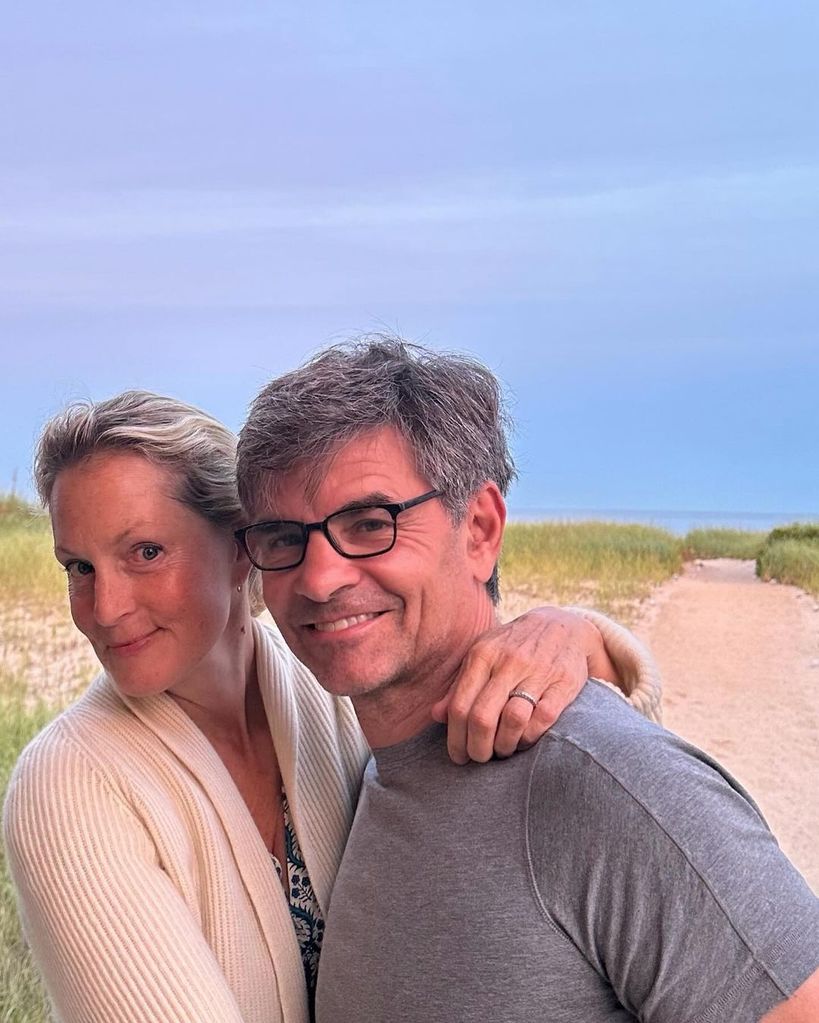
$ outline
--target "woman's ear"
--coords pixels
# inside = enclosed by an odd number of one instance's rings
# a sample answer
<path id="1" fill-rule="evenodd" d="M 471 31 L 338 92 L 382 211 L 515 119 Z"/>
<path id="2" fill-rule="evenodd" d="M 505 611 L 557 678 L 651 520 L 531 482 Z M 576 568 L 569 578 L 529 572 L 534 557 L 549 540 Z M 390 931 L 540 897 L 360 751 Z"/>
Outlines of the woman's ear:
<path id="1" fill-rule="evenodd" d="M 237 540 L 235 542 L 235 558 L 232 571 L 235 584 L 244 584 L 253 567 L 247 555 L 242 546 Z"/>
<path id="2" fill-rule="evenodd" d="M 488 481 L 470 499 L 466 515 L 467 541 L 468 554 L 474 565 L 476 579 L 485 583 L 492 575 L 500 554 L 506 520 L 506 506 L 502 495 L 494 482 Z"/>

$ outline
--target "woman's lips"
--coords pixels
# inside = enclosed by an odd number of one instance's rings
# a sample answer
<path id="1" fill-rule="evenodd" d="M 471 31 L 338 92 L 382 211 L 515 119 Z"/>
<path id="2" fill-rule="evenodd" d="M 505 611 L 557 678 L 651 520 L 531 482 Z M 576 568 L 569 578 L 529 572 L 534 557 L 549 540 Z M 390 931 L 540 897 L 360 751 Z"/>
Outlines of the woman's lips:
<path id="1" fill-rule="evenodd" d="M 137 637 L 118 643 L 108 643 L 108 650 L 117 655 L 126 655 L 140 651 L 159 630 L 155 629 L 149 632 Z"/>

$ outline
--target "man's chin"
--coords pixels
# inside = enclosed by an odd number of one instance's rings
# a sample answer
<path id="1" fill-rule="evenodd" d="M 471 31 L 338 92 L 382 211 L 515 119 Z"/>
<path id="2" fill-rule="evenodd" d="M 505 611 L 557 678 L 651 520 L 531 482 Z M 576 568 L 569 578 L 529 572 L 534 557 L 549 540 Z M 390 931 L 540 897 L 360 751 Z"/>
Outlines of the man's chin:
<path id="1" fill-rule="evenodd" d="M 369 677 L 363 678 L 359 675 L 348 673 L 340 675 L 334 671 L 328 671 L 308 665 L 322 687 L 333 696 L 356 698 L 363 697 L 385 688 L 389 683 L 387 679 Z"/>
<path id="2" fill-rule="evenodd" d="M 310 669 L 323 689 L 332 695 L 356 698 L 377 692 L 389 685 L 394 674 L 388 670 L 381 671 L 372 661 L 365 665 L 357 659 L 351 659 L 346 664 L 343 659 L 335 658 L 332 664 L 318 657 L 300 656 L 300 660 Z"/>
<path id="3" fill-rule="evenodd" d="M 315 676 L 323 688 L 332 695 L 353 697 L 365 695 L 383 688 L 395 676 L 395 666 L 393 657 L 384 657 L 384 651 L 371 650 L 368 656 L 361 650 L 343 649 L 340 644 L 333 650 L 316 649 L 315 644 L 301 642 L 290 646 L 298 658 Z"/>

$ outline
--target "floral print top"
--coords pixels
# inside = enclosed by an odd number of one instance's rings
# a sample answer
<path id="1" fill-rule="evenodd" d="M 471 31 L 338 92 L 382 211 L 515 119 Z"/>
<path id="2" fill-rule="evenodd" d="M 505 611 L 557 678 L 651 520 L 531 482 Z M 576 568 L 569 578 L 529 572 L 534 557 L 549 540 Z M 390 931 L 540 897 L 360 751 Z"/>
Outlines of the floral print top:
<path id="1" fill-rule="evenodd" d="M 314 1019 L 314 1000 L 319 960 L 324 931 L 324 921 L 313 890 L 292 822 L 286 795 L 282 790 L 282 800 L 284 819 L 289 908 L 301 954 L 306 981 L 311 1020 Z M 276 856 L 271 854 L 274 866 L 280 879 L 283 875 L 282 866 Z"/>

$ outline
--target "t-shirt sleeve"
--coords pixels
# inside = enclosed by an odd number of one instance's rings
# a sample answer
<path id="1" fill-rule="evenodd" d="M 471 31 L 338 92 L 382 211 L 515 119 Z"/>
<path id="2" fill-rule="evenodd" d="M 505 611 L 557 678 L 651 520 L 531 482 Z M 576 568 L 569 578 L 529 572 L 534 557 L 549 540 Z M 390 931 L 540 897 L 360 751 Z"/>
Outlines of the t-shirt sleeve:
<path id="1" fill-rule="evenodd" d="M 178 1023 L 184 1019 L 201 1023 L 243 1023 L 238 1004 L 193 912 L 162 869 L 152 839 L 131 809 L 70 739 L 53 736 L 50 743 L 30 746 L 12 779 L 4 809 L 4 838 L 24 929 L 56 1013 L 62 1023 Z"/>
<path id="2" fill-rule="evenodd" d="M 639 1019 L 656 1023 L 754 1022 L 795 990 L 819 965 L 819 905 L 804 880 L 783 854 L 752 801 L 713 761 L 675 737 L 650 724 L 631 732 L 625 706 L 605 733 L 585 743 L 574 735 L 552 736 L 542 743 L 532 780 L 528 821 L 530 868 L 543 911 L 613 988 L 621 1004 Z"/>

